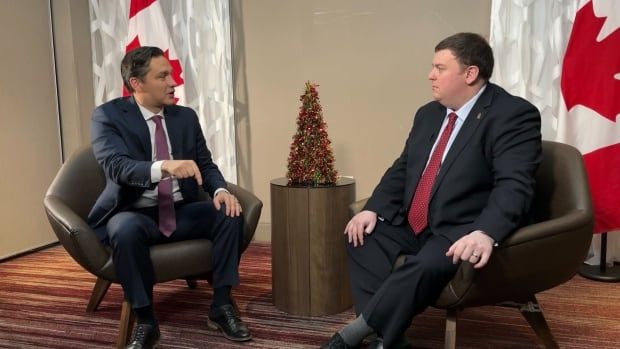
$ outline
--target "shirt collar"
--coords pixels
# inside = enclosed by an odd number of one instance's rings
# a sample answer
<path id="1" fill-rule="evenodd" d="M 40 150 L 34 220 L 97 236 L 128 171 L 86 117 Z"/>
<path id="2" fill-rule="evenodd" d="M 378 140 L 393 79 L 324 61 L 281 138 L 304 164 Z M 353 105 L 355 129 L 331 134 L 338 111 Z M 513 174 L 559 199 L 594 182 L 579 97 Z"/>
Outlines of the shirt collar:
<path id="1" fill-rule="evenodd" d="M 456 111 L 452 109 L 447 108 L 446 115 L 448 115 L 453 112 L 457 114 L 457 119 L 461 120 L 459 121 L 464 121 L 467 117 L 480 96 L 486 88 L 487 84 L 486 84 L 478 91 L 479 92 L 475 95 L 460 108 Z"/>
<path id="2" fill-rule="evenodd" d="M 138 106 L 141 113 L 145 120 L 147 120 L 151 119 L 154 115 L 158 115 L 162 116 L 162 119 L 164 116 L 163 111 L 163 107 L 158 113 L 154 113 L 152 112 L 148 109 L 140 104 L 136 102 L 136 103 Z"/>

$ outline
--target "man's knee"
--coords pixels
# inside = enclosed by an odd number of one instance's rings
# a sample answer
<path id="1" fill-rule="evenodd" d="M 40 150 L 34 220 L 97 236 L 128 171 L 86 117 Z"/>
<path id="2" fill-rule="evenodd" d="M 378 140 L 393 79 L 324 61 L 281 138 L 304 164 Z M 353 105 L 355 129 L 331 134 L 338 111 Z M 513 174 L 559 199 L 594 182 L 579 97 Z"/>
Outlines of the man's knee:
<path id="1" fill-rule="evenodd" d="M 237 233 L 239 238 L 239 241 L 242 242 L 244 237 L 244 220 L 243 215 L 241 212 L 240 215 L 235 217 L 228 217 L 226 218 L 229 222 L 232 228 L 231 229 Z"/>
<path id="2" fill-rule="evenodd" d="M 242 211 L 239 215 L 240 216 L 235 216 L 233 217 L 226 214 L 226 208 L 225 204 L 222 204 L 220 208 L 216 213 L 219 219 L 223 220 L 224 224 L 232 226 L 242 226 L 243 224 L 243 215 Z"/>
<path id="3" fill-rule="evenodd" d="M 349 238 L 348 234 L 343 234 L 344 239 L 343 241 L 348 254 L 350 256 L 358 254 L 362 251 L 363 251 L 365 247 L 367 247 L 372 239 L 372 235 L 364 235 L 364 237 L 363 244 L 357 244 L 357 246 L 354 245 L 353 242 L 349 242 Z"/>
<path id="4" fill-rule="evenodd" d="M 219 211 L 217 211 L 218 220 L 224 228 L 224 230 L 236 233 L 238 234 L 232 234 L 239 238 L 239 240 L 242 240 L 244 233 L 244 222 L 243 213 L 240 213 L 239 216 L 234 216 L 234 217 L 226 215 L 226 208 L 223 203 Z"/>
<path id="5" fill-rule="evenodd" d="M 421 258 L 415 255 L 407 255 L 403 264 L 396 269 L 402 269 L 401 272 L 408 273 L 414 273 L 418 274 L 423 278 L 428 278 L 440 281 L 449 281 L 455 273 L 458 266 L 451 263 L 451 261 L 445 260 L 441 257 L 435 259 L 427 258 Z"/>

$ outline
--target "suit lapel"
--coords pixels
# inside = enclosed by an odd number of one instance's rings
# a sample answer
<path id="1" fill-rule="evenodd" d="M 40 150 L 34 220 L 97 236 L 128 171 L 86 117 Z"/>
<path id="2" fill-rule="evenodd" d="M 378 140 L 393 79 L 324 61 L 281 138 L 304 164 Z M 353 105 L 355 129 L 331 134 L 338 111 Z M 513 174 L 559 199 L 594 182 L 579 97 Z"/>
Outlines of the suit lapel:
<path id="1" fill-rule="evenodd" d="M 470 140 L 472 136 L 486 115 L 488 106 L 490 105 L 494 89 L 492 84 L 488 83 L 486 88 L 468 115 L 464 123 L 447 153 L 438 173 L 437 177 L 434 181 L 430 199 L 431 200 L 444 177 L 465 146 Z"/>
<path id="2" fill-rule="evenodd" d="M 135 131 L 139 138 L 145 154 L 149 161 L 152 156 L 152 152 L 150 135 L 148 127 L 140 110 L 133 97 L 129 97 L 123 105 L 123 110 L 125 114 L 128 125 L 130 129 Z"/>

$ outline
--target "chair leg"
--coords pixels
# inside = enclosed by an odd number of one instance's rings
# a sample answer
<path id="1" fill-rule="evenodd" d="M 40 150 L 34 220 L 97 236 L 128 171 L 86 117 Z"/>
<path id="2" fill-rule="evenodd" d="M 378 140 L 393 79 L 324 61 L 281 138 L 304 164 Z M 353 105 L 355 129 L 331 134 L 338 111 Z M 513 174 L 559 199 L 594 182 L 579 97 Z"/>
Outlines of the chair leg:
<path id="1" fill-rule="evenodd" d="M 124 299 L 122 306 L 119 327 L 119 334 L 117 340 L 116 348 L 121 349 L 125 348 L 129 341 L 133 328 L 135 316 L 130 304 Z"/>
<path id="2" fill-rule="evenodd" d="M 447 309 L 446 314 L 446 326 L 444 344 L 445 349 L 456 349 L 456 328 L 458 309 Z"/>
<path id="3" fill-rule="evenodd" d="M 102 301 L 110 286 L 111 282 L 98 277 L 95 284 L 90 298 L 86 310 L 88 312 L 95 312 Z"/>
<path id="4" fill-rule="evenodd" d="M 533 295 L 528 303 L 520 307 L 520 311 L 529 324 L 533 329 L 538 337 L 547 349 L 558 349 L 559 347 L 555 339 L 552 334 L 537 300 Z"/>

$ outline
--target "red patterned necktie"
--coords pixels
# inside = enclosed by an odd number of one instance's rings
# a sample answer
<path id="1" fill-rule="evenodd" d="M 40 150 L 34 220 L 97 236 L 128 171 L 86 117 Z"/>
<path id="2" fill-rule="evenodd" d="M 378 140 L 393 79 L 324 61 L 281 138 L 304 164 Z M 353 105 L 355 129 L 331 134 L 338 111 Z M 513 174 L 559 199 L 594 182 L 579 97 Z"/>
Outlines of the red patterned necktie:
<path id="1" fill-rule="evenodd" d="M 165 177 L 167 178 L 162 178 L 158 184 L 158 201 L 159 223 L 159 229 L 164 235 L 168 237 L 173 233 L 176 228 L 176 221 L 173 196 L 172 193 L 172 177 Z M 169 152 L 167 138 L 162 123 L 162 118 L 160 115 L 156 115 L 151 118 L 156 124 L 155 133 L 155 138 L 156 160 L 169 160 Z"/>
<path id="2" fill-rule="evenodd" d="M 447 125 L 443 131 L 435 148 L 432 154 L 429 162 L 418 183 L 417 187 L 410 205 L 408 216 L 408 221 L 412 229 L 416 235 L 423 231 L 428 224 L 428 208 L 430 200 L 430 196 L 432 187 L 441 165 L 443 154 L 447 145 L 451 134 L 454 128 L 457 117 L 456 113 L 450 113 Z"/>

